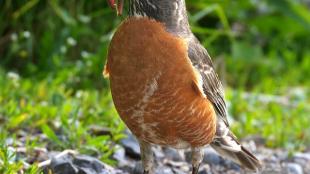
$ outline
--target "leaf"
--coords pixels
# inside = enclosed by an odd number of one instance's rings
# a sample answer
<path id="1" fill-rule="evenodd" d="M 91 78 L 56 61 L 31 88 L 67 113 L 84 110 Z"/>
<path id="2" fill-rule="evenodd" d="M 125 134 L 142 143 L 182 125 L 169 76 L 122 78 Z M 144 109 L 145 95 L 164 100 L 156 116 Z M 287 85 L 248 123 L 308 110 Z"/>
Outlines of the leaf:
<path id="1" fill-rule="evenodd" d="M 13 18 L 16 20 L 17 19 L 24 14 L 33 7 L 40 1 L 38 0 L 31 0 L 29 1 L 19 9 L 13 13 Z"/>
<path id="2" fill-rule="evenodd" d="M 41 128 L 42 132 L 51 140 L 55 142 L 60 145 L 61 143 L 62 145 L 62 143 L 51 128 L 47 125 L 43 125 Z"/>
<path id="3" fill-rule="evenodd" d="M 11 128 L 15 128 L 19 126 L 21 123 L 25 121 L 28 116 L 28 115 L 27 113 L 23 113 L 17 116 L 13 117 L 12 117 L 9 123 L 9 127 Z"/>
<path id="4" fill-rule="evenodd" d="M 58 5 L 56 0 L 50 0 L 48 1 L 50 5 L 56 14 L 58 16 L 67 24 L 72 25 L 76 25 L 76 23 L 75 19 L 68 14 L 67 11 L 66 11 L 63 9 Z"/>

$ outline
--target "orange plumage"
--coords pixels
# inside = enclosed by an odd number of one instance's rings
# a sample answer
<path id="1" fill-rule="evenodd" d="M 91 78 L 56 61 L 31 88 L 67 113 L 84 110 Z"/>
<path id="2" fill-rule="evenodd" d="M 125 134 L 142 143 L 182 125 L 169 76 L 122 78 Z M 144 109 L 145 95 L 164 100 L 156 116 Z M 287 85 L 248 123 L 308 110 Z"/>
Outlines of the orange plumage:
<path id="1" fill-rule="evenodd" d="M 141 140 L 151 143 L 171 146 L 177 148 L 196 147 L 200 147 L 210 143 L 214 136 L 216 129 L 216 117 L 214 109 L 212 105 L 208 99 L 204 97 L 203 92 L 199 87 L 199 78 L 188 57 L 187 46 L 186 41 L 167 32 L 162 24 L 153 20 L 146 18 L 129 18 L 123 22 L 116 32 L 112 40 L 109 50 L 105 74 L 109 74 L 111 85 L 112 96 L 117 110 L 122 119 L 133 133 Z"/>

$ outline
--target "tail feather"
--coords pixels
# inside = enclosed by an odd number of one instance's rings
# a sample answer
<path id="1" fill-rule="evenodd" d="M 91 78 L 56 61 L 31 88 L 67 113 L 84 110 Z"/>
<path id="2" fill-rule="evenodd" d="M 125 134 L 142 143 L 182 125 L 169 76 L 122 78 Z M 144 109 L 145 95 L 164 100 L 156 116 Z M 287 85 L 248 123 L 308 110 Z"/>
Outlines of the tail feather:
<path id="1" fill-rule="evenodd" d="M 228 158 L 229 159 L 240 165 L 245 167 L 253 171 L 258 171 L 261 167 L 261 165 L 258 159 L 250 152 L 239 143 L 233 133 L 229 131 L 225 134 L 222 134 L 222 136 L 217 136 L 211 144 L 212 148 L 213 148 L 221 155 Z"/>

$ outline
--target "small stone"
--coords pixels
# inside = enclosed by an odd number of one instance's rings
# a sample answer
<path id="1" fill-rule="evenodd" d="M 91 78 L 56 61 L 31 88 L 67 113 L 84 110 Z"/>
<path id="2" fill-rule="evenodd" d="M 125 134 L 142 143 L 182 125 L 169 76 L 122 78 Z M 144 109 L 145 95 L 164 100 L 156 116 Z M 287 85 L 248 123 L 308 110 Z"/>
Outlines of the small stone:
<path id="1" fill-rule="evenodd" d="M 153 173 L 158 174 L 174 174 L 174 173 L 170 167 L 164 166 L 161 164 L 157 166 L 155 164 L 154 168 L 155 172 Z M 132 172 L 132 174 L 143 174 L 143 167 L 141 162 L 137 162 Z"/>
<path id="2" fill-rule="evenodd" d="M 76 174 L 78 173 L 78 169 L 72 164 L 72 156 L 70 155 L 66 155 L 58 158 L 52 158 L 50 167 L 54 174 Z"/>
<path id="3" fill-rule="evenodd" d="M 288 158 L 289 154 L 287 151 L 282 151 L 280 152 L 275 154 L 275 155 L 277 159 L 277 161 L 284 161 Z"/>
<path id="4" fill-rule="evenodd" d="M 132 174 L 143 174 L 143 169 L 142 162 L 137 162 L 134 168 L 133 169 Z"/>
<path id="5" fill-rule="evenodd" d="M 164 152 L 166 158 L 170 160 L 177 161 L 183 161 L 183 160 L 180 154 L 177 150 L 170 148 L 163 148 L 163 152 Z"/>
<path id="6" fill-rule="evenodd" d="M 60 157 L 59 154 L 52 158 L 50 166 L 48 167 L 53 173 L 58 174 L 115 174 L 124 173 L 117 170 L 115 169 L 95 158 L 90 156 L 82 155 L 65 154 L 61 156 Z"/>
<path id="7" fill-rule="evenodd" d="M 303 159 L 309 161 L 310 161 L 310 153 L 298 153 L 294 154 L 293 158 L 296 159 Z"/>
<path id="8" fill-rule="evenodd" d="M 90 134 L 93 135 L 99 136 L 104 135 L 108 135 L 112 136 L 112 134 L 110 128 L 99 126 L 95 125 L 91 125 L 89 128 Z"/>
<path id="9" fill-rule="evenodd" d="M 204 151 L 204 155 L 203 162 L 211 165 L 213 164 L 214 165 L 219 165 L 221 161 L 221 157 L 211 148 L 206 148 Z"/>
<path id="10" fill-rule="evenodd" d="M 286 167 L 285 170 L 287 174 L 303 174 L 303 170 L 301 166 L 299 164 L 293 163 L 288 163 L 284 166 Z"/>
<path id="11" fill-rule="evenodd" d="M 53 173 L 56 174 L 76 174 L 78 173 L 78 169 L 75 167 L 74 167 L 72 163 L 68 162 L 69 163 L 61 163 L 57 165 L 55 165 L 52 169 Z"/>
<path id="12" fill-rule="evenodd" d="M 153 152 L 156 159 L 160 159 L 160 160 L 166 157 L 165 156 L 165 155 L 161 147 L 157 146 L 153 148 Z"/>
<path id="13" fill-rule="evenodd" d="M 97 173 L 98 174 L 107 174 L 109 173 L 105 170 L 105 166 L 102 162 L 95 158 L 89 156 L 83 155 L 78 155 L 80 156 L 77 156 L 73 159 L 73 163 L 76 167 L 85 172 L 89 172 L 87 174 Z"/>
<path id="14" fill-rule="evenodd" d="M 123 139 L 120 141 L 122 146 L 125 148 L 126 154 L 127 155 L 132 158 L 135 159 L 140 160 L 140 149 L 139 144 L 135 138 L 131 134 L 127 134 L 128 136 L 128 137 Z"/>
<path id="15" fill-rule="evenodd" d="M 188 171 L 186 172 L 182 170 L 177 168 L 174 168 L 172 169 L 175 174 L 188 174 Z"/>
<path id="16" fill-rule="evenodd" d="M 198 174 L 212 174 L 211 170 L 210 169 L 209 165 L 202 165 L 200 168 L 200 170 Z"/>
<path id="17" fill-rule="evenodd" d="M 173 174 L 175 173 L 171 170 L 172 169 L 166 166 L 157 166 L 155 170 L 155 174 Z"/>
<path id="18" fill-rule="evenodd" d="M 277 163 L 278 162 L 278 158 L 274 155 L 271 156 L 267 157 L 269 158 L 265 158 L 265 161 L 269 163 Z"/>
<path id="19" fill-rule="evenodd" d="M 123 167 L 127 162 L 126 163 L 125 153 L 125 149 L 122 147 L 118 145 L 117 146 L 115 149 L 116 149 L 114 152 L 113 157 L 112 155 L 113 159 L 114 159 L 118 161 L 118 165 L 119 167 Z"/>
<path id="20" fill-rule="evenodd" d="M 227 162 L 225 162 L 227 166 L 227 168 L 231 169 L 229 170 L 240 171 L 241 170 L 240 166 L 237 164 L 229 160 L 224 160 Z"/>

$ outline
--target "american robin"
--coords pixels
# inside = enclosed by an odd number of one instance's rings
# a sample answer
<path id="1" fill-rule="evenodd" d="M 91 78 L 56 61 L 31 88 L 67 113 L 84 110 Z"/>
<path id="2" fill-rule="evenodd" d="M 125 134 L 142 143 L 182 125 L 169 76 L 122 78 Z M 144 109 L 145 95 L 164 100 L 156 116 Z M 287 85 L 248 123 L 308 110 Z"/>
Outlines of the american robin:
<path id="1" fill-rule="evenodd" d="M 209 144 L 220 154 L 249 169 L 257 171 L 261 166 L 257 158 L 242 146 L 230 130 L 227 118 L 227 109 L 225 104 L 223 87 L 215 71 L 209 54 L 193 34 L 190 28 L 187 15 L 185 0 L 129 0 L 129 16 L 120 25 L 114 35 L 108 50 L 108 56 L 104 74 L 109 77 L 113 101 L 121 118 L 138 140 L 141 148 L 141 157 L 145 174 L 150 174 L 153 170 L 153 154 L 151 149 L 153 145 L 158 145 L 172 147 L 178 149 L 190 148 L 192 153 L 192 173 L 197 174 L 201 162 L 203 158 L 203 148 Z M 122 13 L 123 0 L 118 0 L 117 4 L 113 0 L 108 0 L 112 7 L 117 9 L 118 13 Z"/>

